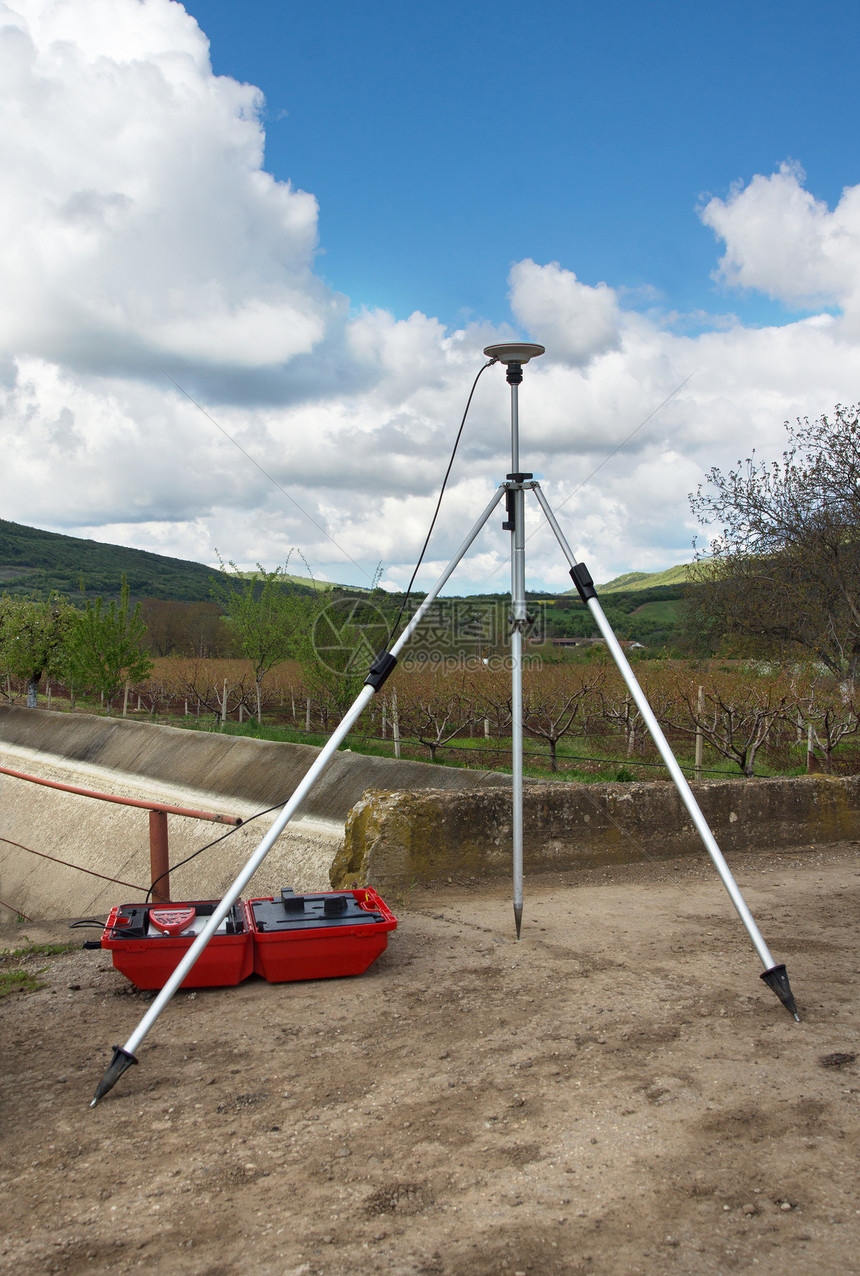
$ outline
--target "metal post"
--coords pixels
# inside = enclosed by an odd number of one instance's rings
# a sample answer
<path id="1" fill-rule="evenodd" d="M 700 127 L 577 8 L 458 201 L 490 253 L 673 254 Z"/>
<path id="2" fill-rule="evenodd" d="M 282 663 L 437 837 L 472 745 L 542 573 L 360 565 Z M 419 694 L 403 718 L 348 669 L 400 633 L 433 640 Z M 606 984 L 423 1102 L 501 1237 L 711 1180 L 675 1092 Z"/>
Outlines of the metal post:
<path id="1" fill-rule="evenodd" d="M 153 903 L 170 903 L 169 869 L 170 865 L 168 836 L 167 813 L 160 810 L 149 810 L 150 853 L 152 896 Z"/>
<path id="2" fill-rule="evenodd" d="M 701 782 L 703 762 L 703 744 L 704 740 L 701 722 L 705 705 L 704 688 L 701 684 L 698 688 L 697 709 L 699 720 L 696 724 L 694 770 L 696 780 Z"/>
<path id="3" fill-rule="evenodd" d="M 507 477 L 507 518 L 502 527 L 511 531 L 511 666 L 512 798 L 512 856 L 513 902 L 517 939 L 520 939 L 523 908 L 523 638 L 528 622 L 525 597 L 524 481 L 533 475 L 520 473 L 518 399 L 518 388 L 523 379 L 522 366 L 545 352 L 544 346 L 528 343 L 507 343 L 485 347 L 484 354 L 506 365 L 506 379 L 511 388 L 511 472 Z"/>
<path id="4" fill-rule="evenodd" d="M 512 789 L 513 905 L 517 937 L 520 938 L 523 907 L 523 687 L 522 664 L 523 635 L 526 624 L 524 584 L 524 493 L 521 484 L 513 491 L 512 568 L 511 663 L 512 693 Z"/>
<path id="5" fill-rule="evenodd" d="M 522 365 L 516 361 L 507 365 L 506 378 L 511 388 L 511 469 L 513 473 L 518 473 L 520 468 L 519 453 L 518 389 L 522 379 Z"/>
<path id="6" fill-rule="evenodd" d="M 517 938 L 520 940 L 523 908 L 523 691 L 522 662 L 523 634 L 526 626 L 525 577 L 524 495 L 519 468 L 518 387 L 523 377 L 520 363 L 509 363 L 507 370 L 507 379 L 511 388 L 511 426 L 512 472 L 509 476 L 509 519 L 507 523 L 511 534 L 511 628 L 512 734 L 512 850 L 513 906 Z"/>
<path id="7" fill-rule="evenodd" d="M 396 692 L 392 692 L 392 734 L 394 746 L 394 756 L 396 760 L 400 760 L 401 756 L 401 745 L 399 715 Z"/>

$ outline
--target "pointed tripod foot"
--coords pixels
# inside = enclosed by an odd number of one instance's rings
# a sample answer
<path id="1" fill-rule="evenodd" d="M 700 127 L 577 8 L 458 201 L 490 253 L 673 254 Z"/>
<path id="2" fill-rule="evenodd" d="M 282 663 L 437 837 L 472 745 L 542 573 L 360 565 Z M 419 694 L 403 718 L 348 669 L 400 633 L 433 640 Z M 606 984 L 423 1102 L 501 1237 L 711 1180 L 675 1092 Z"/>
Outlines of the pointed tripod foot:
<path id="1" fill-rule="evenodd" d="M 795 1001 L 790 986 L 785 965 L 781 964 L 763 972 L 760 977 L 772 990 L 796 1021 L 800 1021 Z"/>
<path id="2" fill-rule="evenodd" d="M 137 1057 L 117 1045 L 114 1049 L 113 1057 L 98 1086 L 90 1106 L 94 1107 L 103 1096 L 110 1091 L 121 1076 L 131 1065 L 138 1063 Z"/>
<path id="3" fill-rule="evenodd" d="M 521 939 L 521 930 L 523 906 L 514 904 L 514 913 L 516 929 L 516 936 L 518 941 Z"/>

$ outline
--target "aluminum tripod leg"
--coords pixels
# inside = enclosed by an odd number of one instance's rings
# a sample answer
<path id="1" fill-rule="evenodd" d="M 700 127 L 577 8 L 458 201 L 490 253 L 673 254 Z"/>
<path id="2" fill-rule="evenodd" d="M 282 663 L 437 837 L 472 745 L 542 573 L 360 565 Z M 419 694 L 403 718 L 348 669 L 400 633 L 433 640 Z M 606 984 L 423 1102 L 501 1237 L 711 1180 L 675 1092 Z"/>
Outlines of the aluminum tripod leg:
<path id="1" fill-rule="evenodd" d="M 571 568 L 571 575 L 598 628 L 653 739 L 695 827 L 752 942 L 764 967 L 763 978 L 795 1018 L 799 1019 L 784 965 L 776 965 L 765 941 L 744 899 L 689 785 L 598 601 L 589 575 L 583 564 L 578 564 L 539 485 L 530 485 Z"/>
<path id="2" fill-rule="evenodd" d="M 309 793 L 348 733 L 375 694 L 377 686 L 365 684 L 355 701 L 287 802 L 271 827 L 229 888 L 221 901 L 125 1044 L 114 1048 L 114 1056 L 99 1085 L 90 1106 L 94 1106 L 113 1086 L 127 1068 L 137 1062 L 134 1053 L 194 965 L 245 886 L 264 860 L 282 831 Z M 395 660 L 505 494 L 505 487 L 500 487 L 447 567 L 408 623 L 388 654 Z"/>

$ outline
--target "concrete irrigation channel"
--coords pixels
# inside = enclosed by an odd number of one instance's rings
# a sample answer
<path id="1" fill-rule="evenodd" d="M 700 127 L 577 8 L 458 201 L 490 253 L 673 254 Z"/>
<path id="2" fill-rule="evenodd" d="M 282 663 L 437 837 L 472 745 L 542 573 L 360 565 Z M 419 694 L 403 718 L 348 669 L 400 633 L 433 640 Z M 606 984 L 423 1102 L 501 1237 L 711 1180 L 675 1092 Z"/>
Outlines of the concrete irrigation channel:
<path id="1" fill-rule="evenodd" d="M 504 881 L 510 874 L 511 801 L 509 776 L 355 754 L 344 749 L 335 758 L 251 882 L 247 894 L 266 895 L 287 885 L 305 892 L 367 883 L 395 893 L 433 882 Z M 172 899 L 219 898 L 263 836 L 275 815 L 250 817 L 288 798 L 319 752 L 311 746 L 267 742 L 127 720 L 11 707 L 0 708 L 0 767 L 91 790 L 238 817 L 248 822 L 190 863 L 171 872 Z M 150 845 L 146 812 L 43 787 L 0 773 L 0 919 L 65 917 L 104 913 L 132 886 L 149 887 Z M 526 871 L 531 874 L 702 855 L 701 844 L 671 783 L 526 784 L 524 804 Z M 860 839 L 860 779 L 813 776 L 784 780 L 742 780 L 695 784 L 696 797 L 725 854 L 772 851 L 793 845 L 822 846 Z M 175 865 L 226 831 L 218 825 L 173 815 L 169 819 L 170 862 Z"/>
<path id="2" fill-rule="evenodd" d="M 318 753 L 312 746 L 273 743 L 119 719 L 10 707 L 0 708 L 0 767 L 56 782 L 118 796 L 241 817 L 247 823 L 186 866 L 171 871 L 171 894 L 174 899 L 220 897 L 264 834 L 276 813 L 249 821 L 259 812 L 287 799 Z M 103 913 L 130 890 L 103 878 L 111 878 L 146 889 L 149 884 L 149 829 L 145 811 L 95 800 L 0 774 L 0 900 L 0 919 L 8 921 L 17 915 L 41 919 Z M 343 840 L 345 819 L 367 790 L 473 789 L 508 785 L 508 777 L 365 756 L 341 751 L 250 884 L 249 893 L 265 895 L 287 884 L 304 891 L 329 889 L 330 865 Z M 169 816 L 170 863 L 175 866 L 200 847 L 227 832 L 222 826 L 178 816 Z"/>

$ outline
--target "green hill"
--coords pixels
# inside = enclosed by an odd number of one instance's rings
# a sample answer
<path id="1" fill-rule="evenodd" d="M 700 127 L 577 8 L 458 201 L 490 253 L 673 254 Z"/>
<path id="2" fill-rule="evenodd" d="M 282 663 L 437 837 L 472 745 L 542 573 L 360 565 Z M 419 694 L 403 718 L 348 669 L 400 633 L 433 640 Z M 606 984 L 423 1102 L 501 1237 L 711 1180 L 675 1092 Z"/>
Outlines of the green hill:
<path id="1" fill-rule="evenodd" d="M 282 573 L 283 580 L 300 588 L 304 591 L 309 590 L 320 593 L 325 593 L 333 591 L 346 591 L 352 594 L 371 594 L 370 588 L 362 586 L 344 586 L 335 582 L 287 573 Z M 255 570 L 239 571 L 237 575 L 243 579 L 255 579 L 259 578 L 259 572 Z"/>
<path id="2" fill-rule="evenodd" d="M 619 637 L 654 647 L 670 646 L 677 641 L 683 618 L 683 601 L 692 577 L 694 564 L 682 564 L 660 572 L 628 572 L 596 588 L 607 618 Z M 594 623 L 574 588 L 559 596 L 548 619 L 552 637 L 584 637 L 594 634 Z"/>
<path id="3" fill-rule="evenodd" d="M 61 593 L 74 602 L 81 601 L 80 582 L 83 578 L 84 597 L 118 598 L 123 574 L 127 577 L 132 598 L 194 603 L 212 601 L 212 580 L 227 578 L 206 565 L 149 552 L 46 531 L 0 519 L 0 591 L 15 595 Z M 676 627 L 684 589 L 692 564 L 683 564 L 661 572 L 629 572 L 597 588 L 599 596 L 606 596 L 605 609 L 622 636 L 656 643 L 669 641 Z M 573 589 L 553 598 L 543 598 L 552 635 L 590 634 L 594 625 Z M 346 587 L 292 575 L 288 578 L 297 590 L 340 590 Z M 379 604 L 396 607 L 399 595 L 378 593 Z"/>
<path id="4" fill-rule="evenodd" d="M 84 596 L 118 597 L 123 573 L 128 581 L 131 595 L 135 600 L 148 598 L 185 601 L 211 601 L 211 580 L 222 575 L 205 565 L 126 547 L 109 545 L 91 540 L 49 532 L 0 519 L 0 590 L 15 595 L 56 591 L 76 602 L 80 597 L 80 582 L 83 577 Z"/>
<path id="5" fill-rule="evenodd" d="M 694 564 L 681 564 L 659 572 L 632 572 L 621 575 L 602 585 L 597 586 L 598 595 L 623 592 L 625 593 L 650 589 L 665 586 L 683 585 L 690 580 Z"/>

